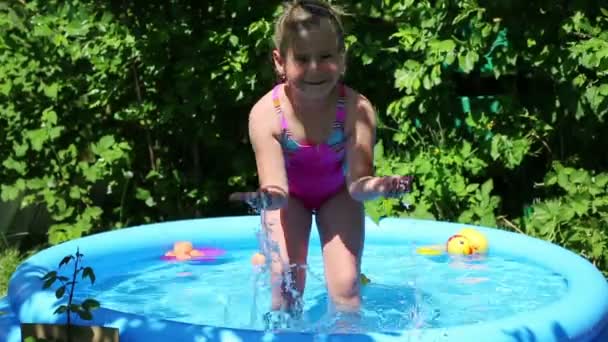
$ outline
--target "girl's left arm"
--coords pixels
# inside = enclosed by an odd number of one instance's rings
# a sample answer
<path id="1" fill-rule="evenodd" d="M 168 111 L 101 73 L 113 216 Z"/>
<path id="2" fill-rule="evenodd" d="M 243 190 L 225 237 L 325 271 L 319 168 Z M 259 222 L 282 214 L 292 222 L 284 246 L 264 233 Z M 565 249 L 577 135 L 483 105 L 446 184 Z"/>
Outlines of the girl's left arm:
<path id="1" fill-rule="evenodd" d="M 398 197 L 410 190 L 411 177 L 396 176 L 374 177 L 374 157 L 373 152 L 375 143 L 376 123 L 376 114 L 372 104 L 364 96 L 357 94 L 354 106 L 349 109 L 351 114 L 347 119 L 346 126 L 348 137 L 346 149 L 347 167 L 348 165 L 347 182 L 348 190 L 352 198 L 359 201 L 363 201 L 372 200 L 380 196 L 389 197 Z"/>
<path id="2" fill-rule="evenodd" d="M 354 105 L 349 108 L 349 115 L 346 122 L 346 128 L 348 136 L 346 151 L 347 164 L 348 168 L 347 177 L 347 184 L 350 195 L 355 199 L 360 201 L 371 200 L 381 195 L 376 189 L 377 181 L 374 176 L 374 169 L 373 162 L 374 158 L 373 151 L 375 142 L 376 120 L 376 114 L 372 105 L 369 100 L 360 94 L 356 94 Z"/>

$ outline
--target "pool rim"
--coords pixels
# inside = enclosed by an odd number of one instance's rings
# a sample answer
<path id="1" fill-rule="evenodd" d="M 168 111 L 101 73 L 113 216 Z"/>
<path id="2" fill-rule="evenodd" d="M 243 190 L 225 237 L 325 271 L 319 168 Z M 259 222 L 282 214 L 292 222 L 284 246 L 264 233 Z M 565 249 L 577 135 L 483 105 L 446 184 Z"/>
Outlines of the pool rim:
<path id="1" fill-rule="evenodd" d="M 568 282 L 568 291 L 561 300 L 533 311 L 486 322 L 417 331 L 401 331 L 403 335 L 415 333 L 419 336 L 433 340 L 447 337 L 459 339 L 471 338 L 482 335 L 495 341 L 508 340 L 515 335 L 528 334 L 540 341 L 575 340 L 591 340 L 608 322 L 608 284 L 602 274 L 589 262 L 578 255 L 551 243 L 524 235 L 499 229 L 447 222 L 397 218 L 386 218 L 376 224 L 366 217 L 366 243 L 394 243 L 416 241 L 440 243 L 464 227 L 473 227 L 483 232 L 490 242 L 490 253 L 524 258 L 546 268 L 560 273 Z M 22 263 L 10 279 L 8 295 L 11 307 L 21 322 L 40 322 L 49 323 L 62 322 L 61 318 L 52 314 L 55 303 L 54 292 L 41 290 L 42 280 L 32 276 L 32 267 L 39 272 L 54 269 L 62 257 L 73 252 L 78 245 L 85 254 L 96 256 L 128 245 L 129 239 L 137 238 L 138 246 L 170 246 L 170 242 L 204 234 L 205 239 L 228 241 L 240 241 L 244 239 L 253 239 L 253 228 L 259 224 L 259 216 L 251 215 L 206 218 L 174 221 L 142 225 L 88 236 L 48 248 L 33 255 Z M 78 322 L 84 324 L 125 325 L 117 321 L 118 317 L 146 320 L 147 318 L 103 308 L 96 311 L 92 322 Z M 228 330 L 238 334 L 263 335 L 263 331 L 192 325 L 196 327 Z M 395 337 L 395 333 L 380 333 L 359 334 L 372 341 L 390 340 Z M 314 334 L 302 333 L 279 333 L 298 339 L 310 339 Z M 183 323 L 161 319 L 168 326 L 183 327 Z M 313 227 L 311 239 L 318 238 L 318 234 Z M 128 328 L 131 333 L 136 334 L 136 329 Z M 99 246 L 106 242 L 105 249 Z M 547 322 L 547 317 L 551 318 L 552 322 Z M 351 339 L 357 335 L 348 335 Z"/>

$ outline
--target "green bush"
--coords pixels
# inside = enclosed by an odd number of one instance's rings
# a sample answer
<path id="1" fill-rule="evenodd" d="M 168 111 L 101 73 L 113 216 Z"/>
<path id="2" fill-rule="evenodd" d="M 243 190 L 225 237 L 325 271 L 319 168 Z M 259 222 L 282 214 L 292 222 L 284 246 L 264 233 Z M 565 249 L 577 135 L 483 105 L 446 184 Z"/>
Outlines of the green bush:
<path id="1" fill-rule="evenodd" d="M 23 206 L 44 205 L 54 223 L 49 229 L 48 242 L 52 244 L 103 230 L 172 219 L 245 213 L 244 208 L 230 206 L 225 199 L 229 192 L 256 186 L 253 156 L 247 140 L 247 114 L 254 101 L 271 87 L 275 79 L 268 55 L 273 17 L 279 12 L 278 2 L 256 2 L 255 6 L 244 0 L 187 1 L 35 1 L 0 3 L 0 178 L 2 201 L 21 200 Z M 413 208 L 393 199 L 373 201 L 365 206 L 371 217 L 405 216 L 497 226 L 538 236 L 577 251 L 606 271 L 606 184 L 608 155 L 596 149 L 608 144 L 605 115 L 608 110 L 608 12 L 596 2 L 493 2 L 432 0 L 354 0 L 345 3 L 348 55 L 347 82 L 367 95 L 376 105 L 380 122 L 376 158 L 378 174 L 402 173 L 416 175 L 416 189 L 405 199 Z"/>

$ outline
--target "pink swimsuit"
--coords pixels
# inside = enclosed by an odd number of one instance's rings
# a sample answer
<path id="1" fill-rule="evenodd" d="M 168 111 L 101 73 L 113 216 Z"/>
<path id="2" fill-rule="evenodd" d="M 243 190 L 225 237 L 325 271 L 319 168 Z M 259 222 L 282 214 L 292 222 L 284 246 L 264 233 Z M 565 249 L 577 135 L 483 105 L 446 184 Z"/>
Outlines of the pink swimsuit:
<path id="1" fill-rule="evenodd" d="M 281 121 L 282 134 L 281 139 L 284 155 L 290 195 L 301 200 L 305 207 L 313 211 L 318 210 L 324 202 L 340 191 L 345 187 L 345 146 L 346 138 L 344 132 L 344 123 L 346 115 L 345 104 L 345 90 L 343 84 L 339 84 L 339 96 L 336 113 L 336 118 L 332 126 L 332 131 L 327 141 L 320 144 L 296 141 L 289 130 L 285 117 L 281 109 L 278 92 L 280 85 L 275 86 L 272 93 L 273 102 Z"/>

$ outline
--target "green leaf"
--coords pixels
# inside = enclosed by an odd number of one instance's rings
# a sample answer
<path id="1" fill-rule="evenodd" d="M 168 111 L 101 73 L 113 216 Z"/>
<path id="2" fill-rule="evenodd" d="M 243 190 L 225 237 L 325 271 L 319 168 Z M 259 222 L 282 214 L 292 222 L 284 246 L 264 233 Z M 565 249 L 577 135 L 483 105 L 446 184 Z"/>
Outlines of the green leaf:
<path id="1" fill-rule="evenodd" d="M 560 187 L 568 191 L 568 190 L 573 187 L 571 186 L 568 173 L 564 171 L 560 171 L 562 172 L 558 172 L 557 177 L 557 182 Z"/>
<path id="2" fill-rule="evenodd" d="M 151 197 L 151 194 L 149 190 L 142 188 L 138 187 L 136 190 L 136 194 L 135 195 L 136 199 L 145 201 L 146 200 Z"/>
<path id="3" fill-rule="evenodd" d="M 157 204 L 154 199 L 153 197 L 150 197 L 145 200 L 145 204 L 149 207 L 153 207 Z"/>
<path id="4" fill-rule="evenodd" d="M 598 185 L 596 186 L 602 187 L 606 186 L 608 183 L 608 173 L 602 173 L 594 177 L 594 182 Z"/>
<path id="5" fill-rule="evenodd" d="M 2 184 L 0 186 L 1 192 L 1 196 L 2 201 L 10 201 L 15 199 L 19 196 L 20 192 L 20 190 L 15 186 L 9 186 Z"/>
<path id="6" fill-rule="evenodd" d="M 72 255 L 68 255 L 63 258 L 59 264 L 59 267 L 63 267 L 61 266 L 66 265 L 74 258 Z"/>
<path id="7" fill-rule="evenodd" d="M 557 176 L 555 172 L 549 172 L 545 177 L 544 182 L 545 186 L 549 186 L 553 185 L 557 183 Z"/>
<path id="8" fill-rule="evenodd" d="M 572 207 L 566 206 L 562 206 L 561 210 L 559 210 L 558 215 L 559 219 L 561 222 L 566 223 L 570 221 L 575 215 L 575 211 Z"/>
<path id="9" fill-rule="evenodd" d="M 476 52 L 471 50 L 466 53 L 466 55 L 460 55 L 458 58 L 459 63 L 459 67 L 463 70 L 463 72 L 467 73 L 471 72 L 474 68 L 479 59 L 479 54 Z"/>
<path id="10" fill-rule="evenodd" d="M 103 214 L 103 210 L 99 207 L 95 206 L 88 206 L 81 215 L 82 219 L 88 222 L 96 220 Z"/>
<path id="11" fill-rule="evenodd" d="M 67 310 L 67 306 L 65 305 L 61 305 L 61 306 L 57 308 L 54 312 L 54 314 L 62 314 L 66 312 Z"/>
<path id="12" fill-rule="evenodd" d="M 57 271 L 51 271 L 47 273 L 46 273 L 42 279 L 43 280 L 47 280 L 52 278 L 56 278 L 57 276 Z"/>
<path id="13" fill-rule="evenodd" d="M 366 53 L 362 53 L 361 56 L 361 60 L 363 65 L 368 65 L 372 63 L 374 59 L 373 57 Z"/>
<path id="14" fill-rule="evenodd" d="M 80 199 L 81 195 L 81 188 L 80 188 L 77 186 L 72 186 L 71 188 L 70 186 L 69 197 L 72 199 L 76 199 L 76 200 Z"/>
<path id="15" fill-rule="evenodd" d="M 384 151 L 383 142 L 382 140 L 378 140 L 374 147 L 374 158 L 376 162 L 377 162 L 384 158 Z"/>
<path id="16" fill-rule="evenodd" d="M 43 85 L 43 91 L 45 95 L 46 96 L 52 99 L 56 99 L 57 97 L 59 85 L 57 83 L 53 83 L 50 85 Z"/>
<path id="17" fill-rule="evenodd" d="M 448 52 L 452 52 L 456 48 L 456 44 L 453 40 L 449 39 L 447 39 L 430 46 L 436 50 L 435 52 L 445 53 Z"/>
<path id="18" fill-rule="evenodd" d="M 575 170 L 570 176 L 570 180 L 572 183 L 579 184 L 586 184 L 589 180 L 589 176 L 587 172 L 583 170 Z"/>
<path id="19" fill-rule="evenodd" d="M 62 297 L 63 297 L 64 294 L 66 289 L 65 285 L 58 288 L 55 293 L 56 298 L 58 299 Z"/>
<path id="20" fill-rule="evenodd" d="M 45 124 L 52 125 L 56 125 L 58 120 L 56 112 L 51 109 L 47 109 L 43 111 L 42 116 L 42 120 Z"/>
<path id="21" fill-rule="evenodd" d="M 450 185 L 452 191 L 459 197 L 464 197 L 467 195 L 468 191 L 463 178 L 461 177 L 455 177 L 452 181 Z"/>
<path id="22" fill-rule="evenodd" d="M 82 278 L 82 279 L 86 279 L 88 277 L 90 280 L 93 285 L 96 279 L 93 269 L 90 267 L 86 267 L 83 269 Z"/>
<path id="23" fill-rule="evenodd" d="M 84 310 L 80 310 L 76 311 L 80 318 L 84 320 L 92 320 L 93 317 L 91 312 Z"/>
<path id="24" fill-rule="evenodd" d="M 230 44 L 234 47 L 236 47 L 239 43 L 239 38 L 235 35 L 230 35 L 229 40 Z"/>
<path id="25" fill-rule="evenodd" d="M 547 222 L 556 221 L 559 214 L 561 210 L 561 202 L 553 200 L 549 200 L 534 206 L 533 211 L 533 215 L 532 215 L 534 219 L 539 221 L 539 223 L 543 225 L 549 223 Z"/>
<path id="26" fill-rule="evenodd" d="M 423 78 L 423 85 L 424 89 L 429 90 L 433 87 L 431 86 L 433 86 L 430 78 L 429 75 L 424 75 Z"/>
<path id="27" fill-rule="evenodd" d="M 472 148 L 471 144 L 469 142 L 465 141 L 464 140 L 460 153 L 463 157 L 467 157 L 471 154 Z"/>
<path id="28" fill-rule="evenodd" d="M 30 141 L 33 150 L 38 151 L 38 152 L 42 150 L 42 147 L 44 143 L 47 139 L 48 137 L 46 129 L 40 128 L 42 129 L 37 129 L 31 130 L 26 133 L 26 135 Z"/>
<path id="29" fill-rule="evenodd" d="M 483 183 L 481 190 L 481 193 L 488 198 L 493 188 L 493 181 L 492 179 L 488 179 L 487 181 Z"/>
<path id="30" fill-rule="evenodd" d="M 8 157 L 2 164 L 6 169 L 13 170 L 19 174 L 20 175 L 25 175 L 27 167 L 27 164 L 23 161 L 18 161 L 12 158 L 13 157 Z"/>
<path id="31" fill-rule="evenodd" d="M 45 289 L 47 289 L 51 287 L 53 285 L 57 278 L 56 277 L 52 277 L 44 281 L 42 288 Z"/>
<path id="32" fill-rule="evenodd" d="M 96 153 L 100 154 L 104 151 L 110 149 L 115 143 L 115 141 L 114 136 L 110 135 L 105 135 L 98 141 L 97 146 L 98 152 Z"/>
<path id="33" fill-rule="evenodd" d="M 92 299 L 87 299 L 82 303 L 82 307 L 86 310 L 88 311 L 96 309 L 100 307 L 100 303 L 96 300 Z"/>
<path id="34" fill-rule="evenodd" d="M 374 223 L 377 224 L 379 223 L 382 216 L 381 209 L 381 203 L 382 199 L 376 199 L 376 200 L 364 202 L 365 212 L 367 216 L 369 216 Z"/>
<path id="35" fill-rule="evenodd" d="M 12 82 L 9 80 L 8 80 L 4 83 L 0 83 L 0 93 L 6 96 L 8 96 L 12 88 Z"/>
<path id="36" fill-rule="evenodd" d="M 590 208 L 591 201 L 585 196 L 581 194 L 576 194 L 578 195 L 575 195 L 570 199 L 569 204 L 574 211 L 578 216 L 582 216 L 586 214 Z"/>
<path id="37" fill-rule="evenodd" d="M 29 147 L 27 143 L 20 144 L 16 142 L 13 142 L 13 151 L 15 152 L 15 156 L 18 157 L 24 157 L 29 148 Z"/>
<path id="38" fill-rule="evenodd" d="M 475 183 L 473 184 L 471 184 L 467 185 L 466 190 L 467 193 L 473 193 L 479 188 L 479 184 Z"/>
<path id="39" fill-rule="evenodd" d="M 595 258 L 599 258 L 603 256 L 604 254 L 605 246 L 601 244 L 595 244 L 593 245 L 592 246 L 592 257 Z"/>

